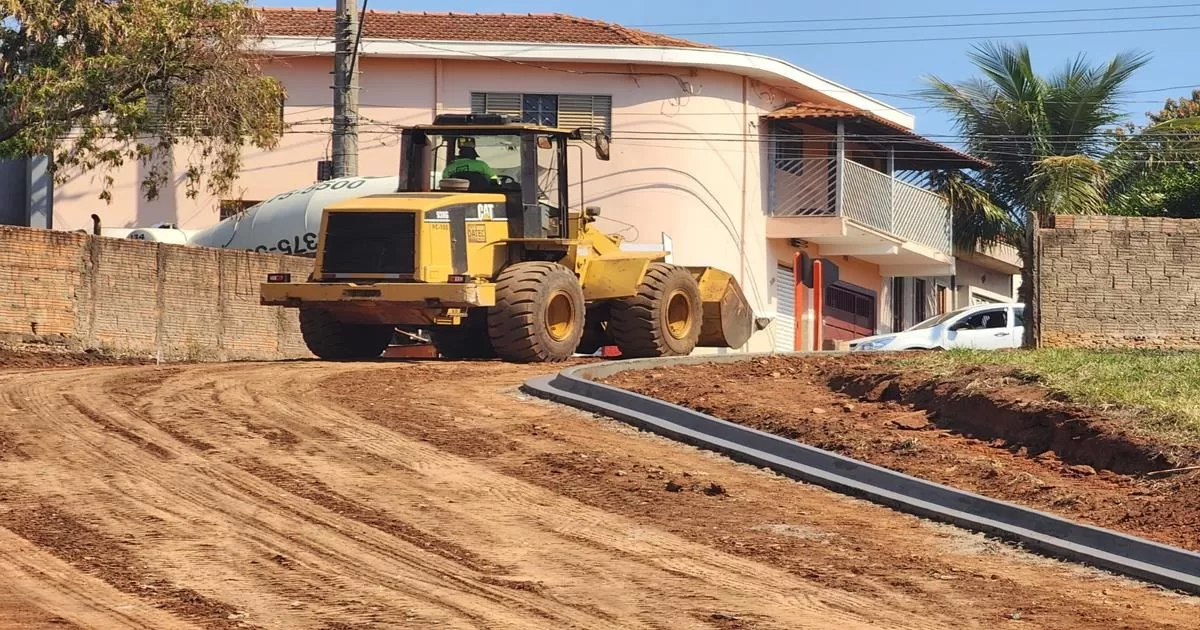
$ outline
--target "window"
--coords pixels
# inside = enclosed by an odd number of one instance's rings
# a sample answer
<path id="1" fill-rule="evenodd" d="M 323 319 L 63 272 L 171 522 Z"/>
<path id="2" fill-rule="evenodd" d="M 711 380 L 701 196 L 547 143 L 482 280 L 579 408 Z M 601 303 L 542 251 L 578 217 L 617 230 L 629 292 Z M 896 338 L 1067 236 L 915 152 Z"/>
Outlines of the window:
<path id="1" fill-rule="evenodd" d="M 1007 327 L 1007 309 L 991 309 L 976 314 L 966 318 L 963 321 L 969 330 L 995 329 Z"/>
<path id="2" fill-rule="evenodd" d="M 163 131 L 165 127 L 164 120 L 168 113 L 169 101 L 161 94 L 149 94 L 146 98 L 146 106 L 150 113 L 150 120 L 147 126 L 149 130 Z M 279 123 L 286 128 L 286 95 L 280 94 L 277 111 Z M 197 127 L 203 127 L 198 114 L 190 117 L 180 117 L 177 122 L 184 125 L 193 125 Z M 207 129 L 201 129 L 202 132 L 207 132 Z"/>
<path id="3" fill-rule="evenodd" d="M 1024 307 L 1015 307 L 1014 310 L 1014 325 L 1017 327 L 1024 327 Z"/>
<path id="4" fill-rule="evenodd" d="M 221 200 L 219 203 L 219 219 L 224 220 L 247 210 L 262 202 L 257 200 Z"/>
<path id="5" fill-rule="evenodd" d="M 522 98 L 522 122 L 552 127 L 558 126 L 558 97 L 554 95 L 524 94 Z"/>
<path id="6" fill-rule="evenodd" d="M 898 277 L 894 277 L 892 281 L 891 307 L 892 311 L 892 331 L 898 332 L 904 329 L 903 322 L 904 298 L 904 278 Z"/>
<path id="7" fill-rule="evenodd" d="M 427 139 L 433 149 L 431 184 L 434 190 L 438 189 L 441 179 L 452 176 L 472 181 L 471 191 L 488 190 L 505 180 L 510 179 L 519 184 L 521 179 L 519 152 L 521 137 L 515 134 L 490 134 L 466 137 L 457 135 L 427 134 Z M 489 181 L 488 176 L 483 172 L 464 164 L 462 158 L 469 162 L 482 161 L 501 181 Z M 467 153 L 468 148 L 474 153 Z"/>
<path id="8" fill-rule="evenodd" d="M 583 128 L 601 129 L 611 134 L 612 122 L 612 107 L 611 96 L 605 95 L 501 93 L 497 92 L 472 92 L 471 97 L 471 113 L 489 113 L 506 114 L 523 122 L 570 129 Z"/>
<path id="9" fill-rule="evenodd" d="M 927 306 L 926 283 L 924 279 L 916 279 L 914 282 L 914 307 L 915 319 L 918 321 L 924 321 L 927 317 Z"/>

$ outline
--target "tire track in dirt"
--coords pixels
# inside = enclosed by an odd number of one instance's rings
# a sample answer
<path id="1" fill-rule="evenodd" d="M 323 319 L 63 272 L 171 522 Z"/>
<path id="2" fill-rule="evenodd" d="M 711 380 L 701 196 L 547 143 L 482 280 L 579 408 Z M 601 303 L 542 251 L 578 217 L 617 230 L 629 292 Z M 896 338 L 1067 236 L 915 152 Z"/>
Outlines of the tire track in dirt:
<path id="1" fill-rule="evenodd" d="M 754 620 L 754 627 L 913 627 L 907 619 L 852 594 L 832 592 L 768 566 L 721 553 L 572 500 L 373 424 L 313 397 L 317 383 L 332 374 L 361 371 L 363 366 L 306 364 L 129 368 L 25 373 L 21 379 L 0 379 L 0 395 L 15 411 L 0 410 L 0 425 L 29 459 L 0 462 L 10 486 L 3 489 L 0 511 L 16 531 L 0 531 L 69 563 L 71 552 L 14 523 L 23 514 L 38 523 L 37 506 L 47 505 L 103 542 L 101 548 L 131 566 L 153 566 L 156 594 L 138 593 L 132 603 L 185 602 L 193 593 L 229 614 L 202 622 L 207 628 L 227 623 L 286 628 L 351 627 L 638 628 L 724 628 L 731 619 Z M 91 604 L 113 617 L 127 602 L 97 603 L 91 588 L 112 589 L 122 578 L 100 571 L 99 586 L 84 564 L 70 568 L 83 592 L 64 591 L 61 583 L 37 575 L 8 549 L 0 549 L 0 569 L 27 582 L 26 597 L 50 616 Z M 86 627 L 172 627 L 185 623 L 177 616 L 158 624 L 134 620 L 80 624 Z M 447 543 L 438 554 L 414 542 L 421 531 Z M 381 519 L 404 524 L 404 537 L 377 528 Z M 924 620 L 920 627 L 951 627 L 947 620 Z M 270 466 L 250 473 L 237 464 Z M 324 485 L 315 489 L 302 486 L 313 478 Z"/>
<path id="2" fill-rule="evenodd" d="M 675 559 L 675 554 L 669 553 L 656 554 L 652 552 L 633 553 L 621 549 L 625 539 L 624 532 L 615 537 L 607 537 L 602 534 L 606 531 L 603 521 L 611 520 L 611 516 L 606 515 L 594 521 L 574 522 L 565 527 L 560 524 L 554 527 L 559 535 L 602 552 L 621 554 L 635 562 L 648 562 L 656 568 L 677 575 L 688 575 L 687 571 L 674 568 L 670 565 Z M 455 445 L 455 450 L 463 449 L 468 450 L 477 449 L 477 444 L 487 444 L 486 450 L 489 454 L 497 452 L 497 443 L 517 443 L 486 431 L 470 432 L 478 438 L 474 440 L 465 440 L 461 439 L 465 431 L 443 430 L 434 431 Z M 505 501 L 521 500 L 524 493 L 512 493 L 508 483 L 486 487 L 486 492 L 493 498 Z M 736 585 L 740 588 L 754 589 L 755 585 L 750 583 Z M 455 421 L 465 421 L 461 418 L 454 418 Z M 530 506 L 529 511 L 534 512 L 534 508 Z M 441 464 L 438 468 L 444 468 L 445 464 Z"/>
<path id="3" fill-rule="evenodd" d="M 406 627 L 589 628 L 996 627 L 1019 613 L 1022 627 L 1191 628 L 1197 606 L 1130 582 L 1017 554 L 994 543 L 776 477 L 555 406 L 521 399 L 515 386 L 543 368 L 490 363 L 334 364 L 296 363 L 28 372 L 18 379 L 0 371 L 0 430 L 10 451 L 0 451 L 0 520 L 33 514 L 46 505 L 95 535 L 129 566 L 153 566 L 158 593 L 124 594 L 87 573 L 89 560 L 72 567 L 70 551 L 35 545 L 39 534 L 14 524 L 25 536 L 1 530 L 0 575 L 19 584 L 20 599 L 0 613 L 60 617 L 83 627 L 174 627 L 188 624 L 181 615 L 151 608 L 156 596 L 186 601 L 188 591 L 230 611 L 224 621 L 271 628 Z M 51 579 L 21 553 L 58 563 L 66 577 Z M 161 458 L 138 441 L 159 446 L 169 457 Z M 715 482 L 725 493 L 704 493 Z"/>
<path id="4" fill-rule="evenodd" d="M 155 576 L 152 571 L 138 562 L 118 543 L 53 507 L 39 504 L 35 507 L 9 509 L 0 514 L 0 526 L 69 562 L 84 573 L 100 577 L 120 591 L 150 600 L 152 606 L 169 610 L 184 619 L 195 621 L 209 628 L 225 629 L 254 627 L 237 622 L 235 610 L 226 604 L 214 601 L 190 589 L 175 586 Z"/>
<path id="5" fill-rule="evenodd" d="M 329 428 L 337 434 L 337 439 L 334 443 L 339 445 L 374 444 L 387 444 L 390 433 L 364 424 L 354 418 L 349 418 L 350 424 L 339 424 L 337 428 L 345 431 L 339 433 Z M 424 449 L 421 453 L 377 451 L 385 453 L 386 457 L 396 461 L 414 462 L 432 458 L 437 462 L 428 468 L 444 471 L 454 466 L 453 458 L 447 458 L 436 450 Z M 313 417 L 316 413 L 311 407 L 303 414 L 292 413 L 296 421 L 302 423 L 311 423 Z M 580 529 L 589 530 L 604 529 L 596 527 L 607 518 L 597 518 L 594 522 L 586 524 Z M 476 536 L 481 535 L 495 526 L 494 522 L 481 523 L 480 531 Z M 519 508 L 521 512 L 536 512 L 537 506 Z M 311 384 L 304 384 L 300 389 L 304 391 L 311 391 Z M 348 454 L 337 461 L 354 460 L 352 455 Z M 478 477 L 478 473 L 467 473 L 459 477 Z M 468 486 L 462 490 L 478 495 L 472 487 Z M 490 503 L 492 498 L 485 493 L 481 498 Z M 463 513 L 458 522 L 467 521 L 467 514 Z M 240 410 L 229 414 L 227 409 L 227 415 L 241 416 Z M 747 582 L 743 587 L 754 588 L 755 584 Z M 291 414 L 291 407 L 282 412 Z M 335 475 L 335 477 L 343 478 L 347 475 Z M 253 400 L 253 395 L 244 397 Z M 494 548 L 491 543 L 486 548 Z M 520 496 L 521 492 L 517 494 L 508 496 Z M 589 565 L 588 570 L 595 569 Z"/>
<path id="6" fill-rule="evenodd" d="M 183 510 L 194 524 L 197 519 L 196 512 L 219 511 L 222 504 L 239 503 L 253 506 L 262 503 L 264 495 L 273 494 L 269 488 L 274 487 L 262 483 L 258 483 L 260 496 L 241 497 L 235 488 L 229 492 L 230 496 L 212 497 L 210 492 L 198 491 L 165 475 L 157 474 L 161 471 L 147 470 L 143 467 L 139 472 L 143 485 L 148 481 L 160 482 L 163 487 L 155 489 L 155 493 L 171 497 L 178 503 L 187 501 L 195 504 L 188 510 Z M 433 601 L 433 608 L 438 608 L 441 603 L 428 597 L 427 593 L 430 589 L 430 584 L 425 581 L 411 583 L 404 588 L 399 588 L 397 584 L 388 584 L 393 591 L 407 592 L 410 596 L 419 601 Z M 365 583 L 393 582 L 387 576 L 389 566 L 394 559 L 377 554 L 372 555 L 376 555 L 373 575 L 362 575 Z M 128 459 L 116 459 L 117 466 L 107 465 L 101 462 L 91 462 L 81 468 L 96 470 L 123 469 L 135 470 L 137 458 Z M 89 453 L 105 453 L 111 456 L 122 451 L 120 447 L 112 443 L 115 439 L 109 438 L 105 444 L 96 444 L 94 448 L 88 449 Z M 167 541 L 174 537 L 170 533 L 142 532 L 142 534 L 128 537 L 158 542 Z M 199 567 L 209 569 L 214 568 L 206 565 L 212 559 L 192 556 L 182 560 L 179 564 L 189 563 L 194 568 Z M 124 415 L 118 410 L 106 410 L 102 401 L 90 400 L 90 406 L 111 417 Z M 472 613 L 465 609 L 457 609 L 453 606 L 447 606 L 452 609 L 452 617 L 463 618 L 480 618 L 479 613 Z M 136 510 L 143 507 L 129 497 L 109 497 L 112 503 L 132 503 L 129 509 Z M 357 543 L 364 546 L 387 548 L 376 540 L 359 536 Z M 334 523 L 326 523 L 324 529 L 333 532 L 340 532 L 337 536 L 345 536 L 341 532 L 347 529 L 344 524 Z M 315 588 L 319 590 L 323 581 L 314 580 L 293 591 L 303 592 Z M 358 565 L 362 563 L 363 558 L 347 558 L 345 565 L 355 567 L 360 575 L 365 572 Z M 249 521 L 235 524 L 237 528 L 261 526 L 265 523 Z M 128 530 L 136 528 L 137 524 L 121 523 L 114 525 L 114 528 Z M 427 621 L 432 624 L 439 624 L 439 616 L 435 614 Z M 276 548 L 285 547 L 288 543 L 278 539 L 275 543 Z M 139 432 L 149 435 L 154 431 L 138 426 Z M 286 611 L 290 605 L 284 600 L 278 607 Z M 297 611 L 291 611 L 291 615 L 283 615 L 293 617 L 300 616 Z M 211 473 L 222 471 L 208 470 L 210 479 L 215 476 Z M 233 476 L 246 476 L 238 470 Z M 281 610 L 272 611 L 272 615 L 281 614 Z M 281 511 L 286 513 L 289 507 L 283 506 Z M 226 578 L 232 581 L 237 579 L 231 575 Z M 453 585 L 447 585 L 442 588 L 450 589 Z M 30 401 L 36 401 L 37 397 L 30 397 Z M 105 436 L 99 436 L 103 442 Z M 292 624 L 286 627 L 297 627 Z"/>
<path id="7" fill-rule="evenodd" d="M 120 591 L 100 578 L 86 573 L 5 528 L 0 527 L 0 609 L 0 628 L 52 628 L 56 630 L 75 628 L 142 628 L 158 630 L 191 629 L 200 627 L 157 608 L 150 602 Z"/>

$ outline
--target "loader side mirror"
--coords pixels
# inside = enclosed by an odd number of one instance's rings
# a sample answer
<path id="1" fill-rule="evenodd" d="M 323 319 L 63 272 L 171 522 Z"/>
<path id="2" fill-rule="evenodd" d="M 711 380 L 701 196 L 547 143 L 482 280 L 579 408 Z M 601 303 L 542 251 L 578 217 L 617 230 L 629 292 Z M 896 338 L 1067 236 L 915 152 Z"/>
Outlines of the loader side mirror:
<path id="1" fill-rule="evenodd" d="M 547 150 L 552 148 L 552 144 L 551 140 L 549 136 L 540 135 L 536 137 L 536 144 L 539 149 Z"/>
<path id="2" fill-rule="evenodd" d="M 594 142 L 597 159 L 604 161 L 610 160 L 610 144 L 611 140 L 609 136 L 601 130 L 594 135 Z"/>

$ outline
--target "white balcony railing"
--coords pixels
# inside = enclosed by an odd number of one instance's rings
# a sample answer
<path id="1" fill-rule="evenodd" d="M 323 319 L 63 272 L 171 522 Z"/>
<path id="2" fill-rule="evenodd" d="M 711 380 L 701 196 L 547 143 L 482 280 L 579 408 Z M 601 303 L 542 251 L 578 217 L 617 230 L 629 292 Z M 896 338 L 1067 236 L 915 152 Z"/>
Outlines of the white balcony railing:
<path id="1" fill-rule="evenodd" d="M 842 187 L 840 208 L 838 203 L 836 158 L 801 158 L 790 161 L 777 160 L 772 174 L 769 195 L 770 215 L 780 217 L 843 216 L 896 236 L 931 247 L 949 255 L 952 251 L 950 211 L 944 199 L 935 193 L 893 178 L 886 174 L 850 160 L 842 160 Z"/>

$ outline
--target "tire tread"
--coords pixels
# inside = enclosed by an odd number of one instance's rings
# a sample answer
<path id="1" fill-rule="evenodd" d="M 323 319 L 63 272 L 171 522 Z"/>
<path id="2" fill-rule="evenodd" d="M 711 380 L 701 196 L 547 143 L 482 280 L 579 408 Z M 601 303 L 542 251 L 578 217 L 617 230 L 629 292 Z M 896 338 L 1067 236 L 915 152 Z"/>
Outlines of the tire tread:
<path id="1" fill-rule="evenodd" d="M 299 319 L 302 336 L 309 350 L 317 357 L 327 360 L 346 360 L 378 358 L 391 342 L 395 327 L 389 325 L 349 324 L 339 322 L 327 311 L 320 309 L 302 308 L 299 313 Z"/>
<path id="2" fill-rule="evenodd" d="M 644 358 L 683 355 L 690 354 L 699 336 L 699 323 L 695 324 L 687 340 L 682 344 L 687 350 L 682 351 L 671 346 L 667 339 L 668 333 L 661 324 L 660 313 L 666 294 L 678 286 L 694 286 L 695 305 L 699 311 L 699 292 L 694 279 L 686 269 L 665 263 L 656 262 L 649 265 L 635 296 L 615 301 L 612 305 L 609 328 L 613 339 L 625 358 Z M 697 312 L 695 317 L 700 317 L 702 313 Z"/>
<path id="3" fill-rule="evenodd" d="M 505 360 L 524 363 L 564 361 L 572 353 L 557 351 L 542 340 L 536 328 L 542 304 L 538 297 L 544 285 L 549 282 L 565 286 L 572 285 L 581 315 L 577 327 L 576 338 L 582 331 L 583 294 L 577 278 L 567 267 L 551 262 L 529 261 L 514 264 L 504 269 L 496 279 L 496 305 L 489 309 L 488 328 L 490 338 L 497 354 Z M 570 343 L 572 352 L 577 343 L 576 339 Z"/>

